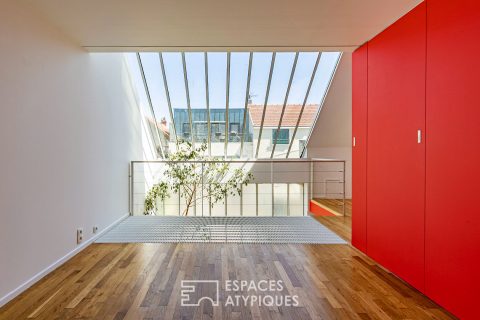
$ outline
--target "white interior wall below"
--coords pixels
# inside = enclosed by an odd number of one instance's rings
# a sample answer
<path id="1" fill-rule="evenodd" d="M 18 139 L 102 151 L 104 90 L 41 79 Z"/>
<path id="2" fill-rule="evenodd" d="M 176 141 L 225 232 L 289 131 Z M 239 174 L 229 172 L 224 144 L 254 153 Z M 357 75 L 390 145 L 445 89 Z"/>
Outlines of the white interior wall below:
<path id="1" fill-rule="evenodd" d="M 352 53 L 343 53 L 343 54 L 322 108 L 307 145 L 308 158 L 332 158 L 346 161 L 346 194 L 347 198 L 351 198 L 351 164 L 352 150 L 351 146 L 352 132 Z"/>
<path id="2" fill-rule="evenodd" d="M 351 185 L 352 177 L 352 149 L 349 147 L 327 147 L 323 148 L 308 148 L 308 156 L 312 158 L 321 158 L 336 159 L 345 160 L 345 195 L 347 199 L 351 199 L 352 195 L 352 183 Z M 332 185 L 329 188 L 332 193 L 340 191 Z M 324 192 L 321 186 L 320 191 L 317 193 L 321 194 Z"/>
<path id="3" fill-rule="evenodd" d="M 93 225 L 101 231 L 128 213 L 128 167 L 130 159 L 142 159 L 140 118 L 122 54 L 89 54 L 72 42 L 39 16 L 13 1 L 3 1 L 0 13 L 0 94 L 2 104 L 0 110 L 0 214 L 0 306 L 19 293 L 79 247 L 76 242 L 76 229 L 84 229 L 84 243 L 93 238 Z"/>

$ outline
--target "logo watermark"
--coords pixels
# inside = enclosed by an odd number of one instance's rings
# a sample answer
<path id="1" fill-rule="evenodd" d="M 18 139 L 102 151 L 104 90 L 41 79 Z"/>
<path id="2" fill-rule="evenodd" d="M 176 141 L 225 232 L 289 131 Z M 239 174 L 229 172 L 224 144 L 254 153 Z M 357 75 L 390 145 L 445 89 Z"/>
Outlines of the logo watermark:
<path id="1" fill-rule="evenodd" d="M 181 280 L 181 306 L 199 306 L 202 300 L 210 300 L 213 306 L 219 306 L 219 280 Z M 198 299 L 194 297 L 198 295 Z"/>
<path id="2" fill-rule="evenodd" d="M 299 300 L 298 295 L 294 295 L 286 294 L 285 286 L 282 280 L 261 280 L 257 281 L 249 280 L 226 280 L 224 284 L 225 299 L 224 306 L 239 306 L 250 307 L 255 306 L 278 307 L 282 306 L 287 307 L 295 307 L 299 305 Z M 202 301 L 206 300 L 211 302 L 213 306 L 219 306 L 220 302 L 219 298 L 220 294 L 220 282 L 217 280 L 181 280 L 181 306 L 199 306 Z"/>

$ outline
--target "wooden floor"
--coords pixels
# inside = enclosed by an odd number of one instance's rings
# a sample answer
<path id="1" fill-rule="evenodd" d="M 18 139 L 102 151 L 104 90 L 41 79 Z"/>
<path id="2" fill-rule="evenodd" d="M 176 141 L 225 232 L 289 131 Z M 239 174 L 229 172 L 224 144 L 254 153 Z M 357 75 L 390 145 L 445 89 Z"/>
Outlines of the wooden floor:
<path id="1" fill-rule="evenodd" d="M 345 200 L 345 215 L 343 215 L 343 201 L 339 199 L 314 199 L 314 200 L 336 212 L 338 216 L 311 216 L 321 223 L 327 227 L 345 240 L 349 242 L 351 241 L 351 222 L 352 204 L 352 200 L 348 199 Z"/>
<path id="2" fill-rule="evenodd" d="M 383 269 L 367 257 L 349 245 L 258 245 L 236 244 L 93 244 L 4 307 L 0 311 L 0 319 L 162 319 L 368 319 L 453 319 L 450 315 L 417 291 Z M 274 307 L 256 306 L 238 307 L 224 306 L 226 295 L 222 282 L 227 279 L 252 280 L 282 280 L 285 286 L 283 294 L 299 296 L 299 307 Z M 205 301 L 198 307 L 181 307 L 180 285 L 182 279 L 221 280 L 220 306 L 212 307 L 210 301 Z M 349 220 L 342 217 L 323 217 L 318 219 L 330 227 L 342 230 L 340 219 Z M 244 295 L 257 294 L 243 290 Z M 342 233 L 349 228 L 344 226 Z"/>
<path id="3" fill-rule="evenodd" d="M 351 216 L 311 216 L 315 219 L 328 228 L 334 232 L 342 238 L 350 243 L 351 241 Z"/>

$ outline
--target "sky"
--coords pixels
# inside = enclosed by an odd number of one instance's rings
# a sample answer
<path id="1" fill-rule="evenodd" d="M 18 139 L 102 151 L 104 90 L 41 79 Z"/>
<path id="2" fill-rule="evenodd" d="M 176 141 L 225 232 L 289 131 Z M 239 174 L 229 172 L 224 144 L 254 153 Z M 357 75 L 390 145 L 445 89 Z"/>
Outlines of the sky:
<path id="1" fill-rule="evenodd" d="M 144 70 L 156 117 L 158 121 L 163 117 L 170 119 L 158 53 L 140 53 L 141 60 Z M 226 108 L 227 59 L 227 52 L 208 52 L 208 58 L 209 104 L 210 108 Z M 203 52 L 193 53 L 188 52 L 185 57 L 191 108 L 206 108 L 205 61 Z M 232 52 L 230 64 L 229 108 L 244 108 L 246 91 L 249 57 L 249 52 Z M 181 52 L 171 52 L 163 54 L 168 87 L 173 108 L 187 108 L 187 101 Z M 278 52 L 276 54 L 269 95 L 267 104 L 284 104 L 287 88 L 294 62 L 295 52 Z M 287 103 L 292 104 L 302 104 L 304 99 L 316 60 L 319 52 L 300 52 L 298 58 Z M 253 52 L 250 91 L 253 104 L 265 104 L 266 92 L 273 52 Z M 308 99 L 306 104 L 320 104 L 340 54 L 336 52 L 322 52 L 320 61 Z M 149 106 L 137 60 L 136 53 L 126 53 L 127 63 L 133 79 L 139 97 L 140 103 L 146 114 L 150 114 Z"/>

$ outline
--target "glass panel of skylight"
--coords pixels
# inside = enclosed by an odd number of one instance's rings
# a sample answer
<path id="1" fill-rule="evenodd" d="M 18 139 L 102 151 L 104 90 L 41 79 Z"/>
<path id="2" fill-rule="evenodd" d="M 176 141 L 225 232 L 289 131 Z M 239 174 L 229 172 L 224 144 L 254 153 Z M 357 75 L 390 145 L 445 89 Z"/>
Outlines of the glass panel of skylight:
<path id="1" fill-rule="evenodd" d="M 259 109 L 263 108 L 268 80 L 272 56 L 272 52 L 254 52 L 253 57 L 251 75 L 250 91 L 248 105 L 248 117 L 252 125 L 249 134 L 253 138 L 251 143 L 248 138 L 245 140 L 243 148 L 243 158 L 255 158 L 256 143 L 258 139 L 260 124 L 257 120 L 258 117 L 252 117 L 252 112 L 257 113 Z"/>
<path id="2" fill-rule="evenodd" d="M 226 94 L 227 58 L 227 54 L 224 52 L 210 52 L 207 54 L 208 58 L 208 71 L 210 112 L 211 134 L 211 155 L 217 157 L 224 157 L 225 153 L 225 130 Z"/>
<path id="3" fill-rule="evenodd" d="M 301 52 L 299 55 L 294 76 L 292 82 L 284 116 L 281 123 L 281 130 L 288 130 L 289 134 L 289 139 L 293 139 L 293 133 L 300 114 L 301 109 L 316 61 L 319 53 L 317 52 Z M 290 141 L 286 144 L 282 144 L 278 141 L 275 147 L 274 158 L 285 158 L 287 153 Z M 298 142 L 294 141 L 293 144 L 298 146 Z"/>
<path id="4" fill-rule="evenodd" d="M 208 114 L 206 104 L 205 66 L 204 53 L 202 52 L 193 52 L 191 53 L 185 53 L 186 67 L 188 78 L 188 82 L 191 105 L 193 133 L 196 144 L 198 146 L 202 143 L 208 143 Z"/>
<path id="5" fill-rule="evenodd" d="M 177 136 L 179 140 L 183 139 L 189 141 L 191 140 L 191 136 L 188 110 L 187 107 L 187 102 L 184 79 L 183 66 L 181 53 L 177 52 L 165 52 L 167 53 L 162 53 L 165 69 L 166 76 L 171 102 Z M 189 125 L 184 125 L 185 122 Z"/>
<path id="6" fill-rule="evenodd" d="M 243 137 L 244 116 L 245 110 L 245 101 L 249 59 L 249 53 L 245 52 L 235 52 L 231 54 L 229 105 L 229 112 L 228 116 L 229 120 L 229 136 L 227 148 L 227 158 L 239 158 L 240 154 L 241 140 Z M 249 132 L 250 128 L 248 117 L 245 117 L 246 123 L 246 132 Z M 251 136 L 247 134 L 245 137 L 247 141 L 251 141 Z"/>
<path id="7" fill-rule="evenodd" d="M 294 144 L 290 153 L 289 158 L 296 158 L 300 157 L 315 124 L 315 121 L 321 111 L 321 105 L 326 96 L 329 85 L 334 75 L 335 70 L 340 58 L 341 54 L 340 52 L 323 52 L 320 61 L 305 108 L 295 139 L 299 144 Z"/>
<path id="8" fill-rule="evenodd" d="M 288 85 L 295 57 L 295 53 L 289 52 L 276 53 L 276 58 L 271 83 L 266 110 L 261 109 L 263 113 L 265 110 L 265 116 L 262 133 L 260 138 L 257 158 L 270 158 L 273 146 L 272 129 L 277 129 Z"/>
<path id="9" fill-rule="evenodd" d="M 161 73 L 160 61 L 158 53 L 140 53 L 140 55 L 148 88 L 150 95 L 161 139 L 166 154 L 175 150 L 175 134 L 165 92 L 162 74 Z"/>
<path id="10" fill-rule="evenodd" d="M 126 53 L 125 55 L 126 61 L 132 80 L 134 88 L 137 94 L 136 96 L 138 105 L 142 116 L 141 123 L 143 128 L 142 133 L 142 142 L 145 158 L 149 160 L 161 157 L 161 146 L 158 137 L 152 112 L 151 111 L 145 90 L 142 78 L 141 71 L 137 58 L 136 53 Z"/>
<path id="11" fill-rule="evenodd" d="M 208 52 L 208 69 L 205 73 L 205 53 L 195 52 L 184 53 L 191 113 L 188 109 L 182 56 L 180 52 L 162 53 L 165 69 L 165 75 L 171 99 L 172 111 L 178 138 L 190 141 L 192 136 L 197 143 L 208 141 L 208 123 L 206 83 L 205 74 L 208 75 L 208 93 L 210 112 L 210 139 L 212 143 L 212 155 L 219 157 L 236 158 L 240 156 L 241 142 L 244 138 L 242 157 L 247 158 L 255 157 L 260 130 L 262 131 L 261 143 L 259 147 L 258 158 L 270 158 L 274 147 L 273 158 L 284 158 L 291 144 L 291 151 L 289 157 L 298 158 L 309 135 L 321 103 L 340 56 L 339 52 L 323 53 L 312 85 L 296 135 L 293 135 L 318 54 L 318 52 L 300 52 L 282 120 L 281 115 L 295 57 L 294 52 L 279 52 L 276 56 L 264 120 L 264 126 L 261 130 L 261 124 L 273 52 L 253 52 L 250 86 L 245 130 L 243 130 L 248 69 L 250 52 L 235 52 L 230 54 L 230 73 L 228 127 L 226 123 L 227 52 Z M 140 55 L 152 103 L 153 114 L 150 107 L 143 83 L 136 54 L 125 54 L 138 96 L 138 100 L 143 116 L 144 131 L 148 133 L 149 149 L 158 155 L 149 156 L 155 158 L 161 154 L 160 143 L 166 153 L 175 151 L 175 137 L 163 80 L 158 53 L 141 53 Z M 280 140 L 275 146 L 275 133 L 280 123 Z M 158 124 L 160 136 L 157 131 L 154 115 Z"/>

